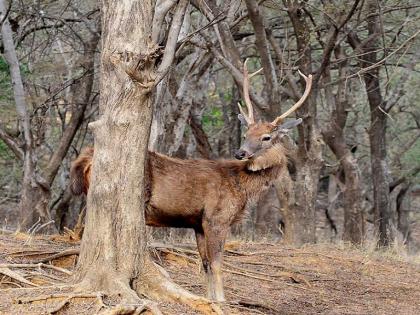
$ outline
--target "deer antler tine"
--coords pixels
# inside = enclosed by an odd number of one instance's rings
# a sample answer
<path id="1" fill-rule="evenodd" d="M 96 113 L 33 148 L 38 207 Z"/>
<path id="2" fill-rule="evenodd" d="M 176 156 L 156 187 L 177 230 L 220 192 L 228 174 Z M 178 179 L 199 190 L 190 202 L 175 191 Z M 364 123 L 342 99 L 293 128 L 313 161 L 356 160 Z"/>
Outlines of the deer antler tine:
<path id="1" fill-rule="evenodd" d="M 247 58 L 244 63 L 243 74 L 244 78 L 243 87 L 243 92 L 244 100 L 248 110 L 248 114 L 247 119 L 246 119 L 249 125 L 253 123 L 254 123 L 253 107 L 252 104 L 249 94 L 249 76 L 247 66 L 248 58 Z"/>
<path id="2" fill-rule="evenodd" d="M 306 85 L 304 93 L 300 99 L 288 110 L 280 116 L 275 119 L 272 123 L 272 124 L 276 126 L 281 123 L 284 119 L 299 108 L 305 101 L 310 93 L 312 85 L 312 78 L 313 78 L 311 74 L 307 76 L 303 74 L 299 69 L 298 72 L 304 79 L 306 83 Z"/>
<path id="3" fill-rule="evenodd" d="M 242 115 L 248 124 L 248 125 L 250 124 L 248 116 L 246 115 L 242 108 L 241 104 L 238 102 L 237 104 L 241 115 Z"/>
<path id="4" fill-rule="evenodd" d="M 298 70 L 299 76 L 300 74 L 303 78 L 307 78 L 307 76 L 303 74 L 300 70 L 299 68 Z"/>
<path id="5" fill-rule="evenodd" d="M 260 68 L 260 69 L 256 71 L 250 75 L 249 74 L 249 79 L 250 79 L 254 76 L 261 72 L 263 69 L 264 68 Z"/>

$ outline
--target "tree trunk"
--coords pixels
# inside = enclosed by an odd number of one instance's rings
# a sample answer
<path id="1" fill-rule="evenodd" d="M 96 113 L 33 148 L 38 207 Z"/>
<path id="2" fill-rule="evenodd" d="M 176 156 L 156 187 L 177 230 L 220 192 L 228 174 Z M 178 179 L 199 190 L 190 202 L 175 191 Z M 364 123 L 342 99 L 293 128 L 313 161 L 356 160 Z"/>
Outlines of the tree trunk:
<path id="1" fill-rule="evenodd" d="M 412 183 L 406 181 L 402 186 L 396 197 L 396 203 L 397 225 L 398 230 L 402 235 L 403 243 L 407 245 L 409 249 L 413 239 L 412 235 L 411 226 L 411 220 L 410 216 L 411 210 L 411 204 L 409 200 L 409 194 Z"/>
<path id="2" fill-rule="evenodd" d="M 291 187 L 291 190 L 286 193 L 282 198 L 287 205 L 287 211 L 285 211 L 285 241 L 299 245 L 307 243 L 313 243 L 316 241 L 315 218 L 315 209 L 318 186 L 319 176 L 322 163 L 321 137 L 317 123 L 316 101 L 318 90 L 316 79 L 311 89 L 311 94 L 303 105 L 297 111 L 297 117 L 302 117 L 303 121 L 302 125 L 298 126 L 298 145 L 296 149 L 290 149 L 296 152 L 293 160 L 296 171 L 292 183 L 284 183 L 285 187 Z M 303 73 L 308 74 L 312 73 L 312 61 L 310 43 L 310 29 L 305 18 L 301 4 L 295 3 L 293 4 L 289 3 L 288 14 L 293 25 L 294 30 L 296 34 L 296 43 L 299 56 L 299 67 Z M 305 81 L 301 79 L 301 86 L 305 87 Z M 283 177 L 290 180 L 290 176 Z"/>
<path id="3" fill-rule="evenodd" d="M 95 137 L 95 152 L 93 158 L 92 178 L 87 200 L 87 216 L 76 275 L 81 289 L 119 293 L 127 303 L 141 303 L 138 294 L 143 294 L 153 298 L 165 300 L 172 299 L 209 313 L 215 312 L 215 308 L 205 300 L 191 294 L 169 281 L 152 262 L 148 253 L 144 211 L 148 195 L 148 173 L 147 152 L 153 109 L 155 80 L 156 76 L 156 61 L 160 53 L 159 46 L 151 41 L 154 0 L 127 0 L 123 1 L 103 1 L 101 75 L 100 119 L 90 125 Z"/>
<path id="4" fill-rule="evenodd" d="M 379 238 L 378 246 L 388 246 L 393 241 L 392 212 L 390 205 L 389 186 L 390 181 L 387 160 L 386 131 L 387 122 L 386 103 L 383 99 L 380 87 L 380 67 L 372 67 L 363 72 L 363 77 L 369 105 L 370 109 L 370 117 L 371 123 L 369 133 L 371 160 L 371 170 L 372 174 L 375 223 Z M 381 33 L 379 15 L 377 14 L 378 8 L 378 3 L 374 0 L 367 1 L 367 13 L 370 16 L 367 18 L 368 38 L 363 43 L 354 32 L 349 32 L 348 39 L 350 44 L 357 53 L 363 52 L 360 57 L 360 68 L 366 68 L 377 63 L 377 53 L 379 46 L 379 37 Z"/>
<path id="5" fill-rule="evenodd" d="M 344 132 L 347 120 L 349 109 L 348 94 L 347 85 L 345 79 L 347 75 L 347 57 L 341 47 L 337 47 L 335 51 L 339 67 L 339 77 L 341 81 L 338 86 L 335 96 L 329 86 L 324 87 L 327 100 L 328 103 L 334 105 L 330 118 L 330 122 L 322 132 L 323 138 L 334 154 L 341 165 L 343 169 L 345 177 L 345 188 L 343 192 L 344 200 L 344 227 L 343 240 L 351 242 L 355 244 L 359 244 L 363 241 L 365 232 L 363 211 L 362 206 L 362 194 L 359 168 L 356 160 L 346 142 Z M 326 67 L 325 76 L 326 81 L 330 82 L 329 67 Z"/>
<path id="6" fill-rule="evenodd" d="M 345 176 L 345 188 L 343 192 L 344 200 L 344 231 L 343 238 L 345 241 L 349 241 L 355 244 L 359 244 L 363 241 L 364 233 L 364 219 L 361 204 L 361 186 L 359 170 L 356 160 L 353 156 L 345 141 L 342 131 L 334 130 L 330 129 L 330 130 L 323 132 L 323 134 L 325 141 L 334 153 L 343 168 Z"/>
<path id="7" fill-rule="evenodd" d="M 374 206 L 375 222 L 378 222 L 379 242 L 379 246 L 389 246 L 393 239 L 392 220 L 392 216 L 389 198 L 389 172 L 386 159 L 387 158 L 386 137 L 386 114 L 381 109 L 383 105 L 383 101 L 380 93 L 379 82 L 379 70 L 374 73 L 364 75 L 371 113 L 371 125 L 369 134 L 371 157 L 371 168 L 373 185 L 374 199 Z"/>

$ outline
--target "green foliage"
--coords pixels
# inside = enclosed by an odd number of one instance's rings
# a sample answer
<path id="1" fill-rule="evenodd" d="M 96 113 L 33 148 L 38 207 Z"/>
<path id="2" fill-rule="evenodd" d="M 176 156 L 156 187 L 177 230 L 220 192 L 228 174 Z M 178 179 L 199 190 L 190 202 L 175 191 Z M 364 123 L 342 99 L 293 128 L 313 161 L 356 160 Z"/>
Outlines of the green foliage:
<path id="1" fill-rule="evenodd" d="M 205 128 L 213 127 L 222 128 L 224 123 L 223 118 L 223 114 L 221 108 L 213 106 L 208 109 L 204 114 L 202 118 L 202 123 Z"/>
<path id="2" fill-rule="evenodd" d="M 403 155 L 402 159 L 401 159 L 404 164 L 409 166 L 409 169 L 413 168 L 416 166 L 420 165 L 420 141 L 417 141 L 410 150 L 409 150 Z M 416 177 L 412 179 L 415 183 L 420 183 L 420 172 Z"/>
<path id="3" fill-rule="evenodd" d="M 8 148 L 6 144 L 1 140 L 0 141 L 0 159 L 7 160 L 13 159 L 14 157 L 12 153 Z"/>
<path id="4" fill-rule="evenodd" d="M 11 101 L 12 99 L 12 89 L 10 75 L 9 71 L 9 67 L 3 57 L 0 57 L 0 100 L 7 101 Z"/>
<path id="5" fill-rule="evenodd" d="M 6 61 L 3 57 L 0 56 L 0 101 L 2 100 L 7 102 L 11 102 L 13 99 L 13 94 L 10 73 L 9 67 Z M 20 71 L 22 76 L 24 77 L 30 74 L 30 71 L 28 65 L 24 63 L 20 63 Z"/>

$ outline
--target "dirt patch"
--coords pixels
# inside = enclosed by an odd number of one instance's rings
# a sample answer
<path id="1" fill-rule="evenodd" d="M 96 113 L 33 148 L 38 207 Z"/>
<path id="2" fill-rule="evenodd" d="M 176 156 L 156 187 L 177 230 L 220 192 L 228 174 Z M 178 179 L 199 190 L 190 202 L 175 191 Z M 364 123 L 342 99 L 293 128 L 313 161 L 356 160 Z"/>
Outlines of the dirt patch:
<path id="1" fill-rule="evenodd" d="M 293 248 L 277 244 L 247 244 L 235 242 L 227 244 L 224 271 L 226 296 L 228 301 L 223 307 L 225 312 L 231 314 L 419 314 L 420 304 L 420 267 L 415 264 L 401 262 L 388 257 L 373 256 L 352 248 L 342 248 L 331 245 L 317 245 L 300 248 Z M 6 267 L 12 274 L 0 273 L 0 314 L 96 314 L 105 306 L 118 305 L 119 297 L 97 292 L 88 292 L 68 299 L 72 278 L 70 274 L 74 269 L 77 260 L 78 242 L 69 242 L 64 238 L 38 237 L 32 238 L 22 235 L 0 235 L 0 268 Z M 169 273 L 176 282 L 194 293 L 201 295 L 205 295 L 199 257 L 193 244 L 153 244 L 152 250 L 153 256 Z M 166 314 L 195 314 L 183 305 L 159 303 L 159 307 Z"/>

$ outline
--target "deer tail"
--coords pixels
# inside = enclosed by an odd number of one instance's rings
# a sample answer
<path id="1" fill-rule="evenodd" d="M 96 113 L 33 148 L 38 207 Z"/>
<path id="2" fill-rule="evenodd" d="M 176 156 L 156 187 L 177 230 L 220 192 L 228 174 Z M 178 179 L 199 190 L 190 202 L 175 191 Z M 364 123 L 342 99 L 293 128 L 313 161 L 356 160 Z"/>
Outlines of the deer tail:
<path id="1" fill-rule="evenodd" d="M 94 150 L 93 147 L 86 147 L 81 153 L 76 160 L 72 162 L 70 172 L 70 185 L 71 190 L 74 195 L 87 194 L 89 187 L 91 171 L 92 159 Z"/>

